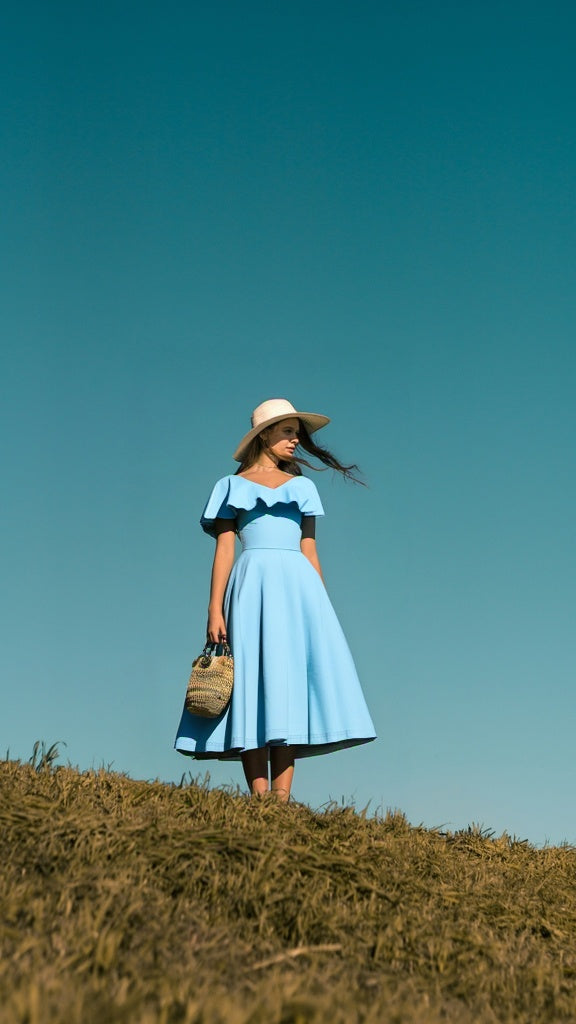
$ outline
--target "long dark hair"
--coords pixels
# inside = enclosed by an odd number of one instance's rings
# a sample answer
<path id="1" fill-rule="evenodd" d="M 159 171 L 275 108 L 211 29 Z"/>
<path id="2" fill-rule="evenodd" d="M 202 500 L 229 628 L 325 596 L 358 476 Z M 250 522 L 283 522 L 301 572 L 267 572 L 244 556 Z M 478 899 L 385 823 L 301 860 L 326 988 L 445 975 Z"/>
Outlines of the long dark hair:
<path id="1" fill-rule="evenodd" d="M 346 478 L 365 486 L 363 482 L 355 475 L 354 471 L 361 472 L 356 464 L 344 465 L 326 448 L 315 444 L 302 420 L 299 420 L 299 441 L 297 451 L 303 449 L 324 464 L 323 466 L 315 466 L 300 455 L 295 455 L 292 460 L 282 460 L 278 462 L 278 468 L 285 473 L 296 476 L 302 475 L 302 465 L 315 471 L 322 471 L 326 468 L 331 468 Z M 245 472 L 257 462 L 261 453 L 268 450 L 266 442 L 261 433 L 255 436 L 247 447 L 236 474 Z"/>

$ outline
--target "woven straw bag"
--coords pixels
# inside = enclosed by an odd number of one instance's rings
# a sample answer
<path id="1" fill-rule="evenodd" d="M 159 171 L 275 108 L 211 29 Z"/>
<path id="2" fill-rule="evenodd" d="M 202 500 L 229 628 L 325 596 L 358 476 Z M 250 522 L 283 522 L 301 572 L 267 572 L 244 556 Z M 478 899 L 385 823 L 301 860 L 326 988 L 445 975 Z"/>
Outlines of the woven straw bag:
<path id="1" fill-rule="evenodd" d="M 220 644 L 206 643 L 202 654 L 194 660 L 186 692 L 185 705 L 187 711 L 194 715 L 209 718 L 215 718 L 222 714 L 230 701 L 233 684 L 233 660 L 230 648 L 227 643 Z M 218 648 L 223 652 L 218 654 Z"/>

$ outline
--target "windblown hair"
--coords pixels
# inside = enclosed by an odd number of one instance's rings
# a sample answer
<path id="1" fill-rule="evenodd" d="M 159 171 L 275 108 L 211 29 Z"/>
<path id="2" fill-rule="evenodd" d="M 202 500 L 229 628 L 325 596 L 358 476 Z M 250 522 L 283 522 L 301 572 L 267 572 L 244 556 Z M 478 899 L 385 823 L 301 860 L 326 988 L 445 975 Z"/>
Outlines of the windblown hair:
<path id="1" fill-rule="evenodd" d="M 302 449 L 320 461 L 324 466 L 314 465 L 300 455 L 295 455 L 293 459 L 279 462 L 278 467 L 281 471 L 296 476 L 302 475 L 302 465 L 315 471 L 323 471 L 327 468 L 333 469 L 346 478 L 365 486 L 361 480 L 356 476 L 354 471 L 360 472 L 359 467 L 355 464 L 346 465 L 341 463 L 327 448 L 317 445 L 312 439 L 304 423 L 299 420 L 299 441 L 297 453 Z M 249 443 L 236 474 L 245 472 L 256 463 L 261 453 L 268 450 L 261 432 Z"/>

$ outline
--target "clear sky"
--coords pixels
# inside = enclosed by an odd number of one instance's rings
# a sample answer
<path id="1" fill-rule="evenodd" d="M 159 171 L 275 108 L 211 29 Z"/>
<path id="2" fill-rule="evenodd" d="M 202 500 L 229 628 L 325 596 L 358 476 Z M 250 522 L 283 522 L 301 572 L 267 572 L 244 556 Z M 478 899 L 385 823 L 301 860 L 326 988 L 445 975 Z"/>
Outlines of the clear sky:
<path id="1" fill-rule="evenodd" d="M 4 99 L 0 176 L 2 227 L 0 414 L 2 431 L 1 752 L 27 759 L 36 739 L 65 741 L 64 757 L 83 768 L 105 765 L 141 778 L 172 780 L 206 769 L 172 750 L 189 668 L 203 640 L 212 546 L 196 524 L 213 481 L 235 469 L 231 456 L 255 405 L 272 396 L 333 417 L 322 438 L 341 458 L 361 464 L 367 489 L 324 475 L 315 477 L 328 514 L 317 532 L 328 588 L 352 648 L 379 736 L 377 743 L 299 763 L 293 795 L 317 807 L 332 799 L 402 809 L 412 822 L 458 828 L 475 823 L 537 842 L 576 842 L 575 799 L 575 304 L 576 286 L 574 5 L 566 2 L 302 2 L 23 2 L 4 11 L 0 35 L 0 82 Z M 212 784 L 242 782 L 240 765 L 210 765 Z"/>

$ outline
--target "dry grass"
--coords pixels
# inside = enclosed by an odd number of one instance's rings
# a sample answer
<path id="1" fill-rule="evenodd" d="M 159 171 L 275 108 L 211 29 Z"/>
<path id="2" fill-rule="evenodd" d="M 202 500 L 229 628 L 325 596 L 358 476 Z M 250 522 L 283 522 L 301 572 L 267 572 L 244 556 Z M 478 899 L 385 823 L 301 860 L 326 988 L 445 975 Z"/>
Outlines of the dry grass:
<path id="1" fill-rule="evenodd" d="M 421 1024 L 497 1022 L 522 1024 L 576 1020 L 576 849 L 536 849 L 508 837 L 492 838 L 475 829 L 452 835 L 410 826 L 400 812 L 369 820 L 349 808 L 331 807 L 321 814 L 304 807 L 251 802 L 240 795 L 191 783 L 180 786 L 140 782 L 106 771 L 83 773 L 53 764 L 53 750 L 40 757 L 37 749 L 30 764 L 0 761 L 0 1024 L 309 1024 L 328 1021 L 332 1024 Z"/>

